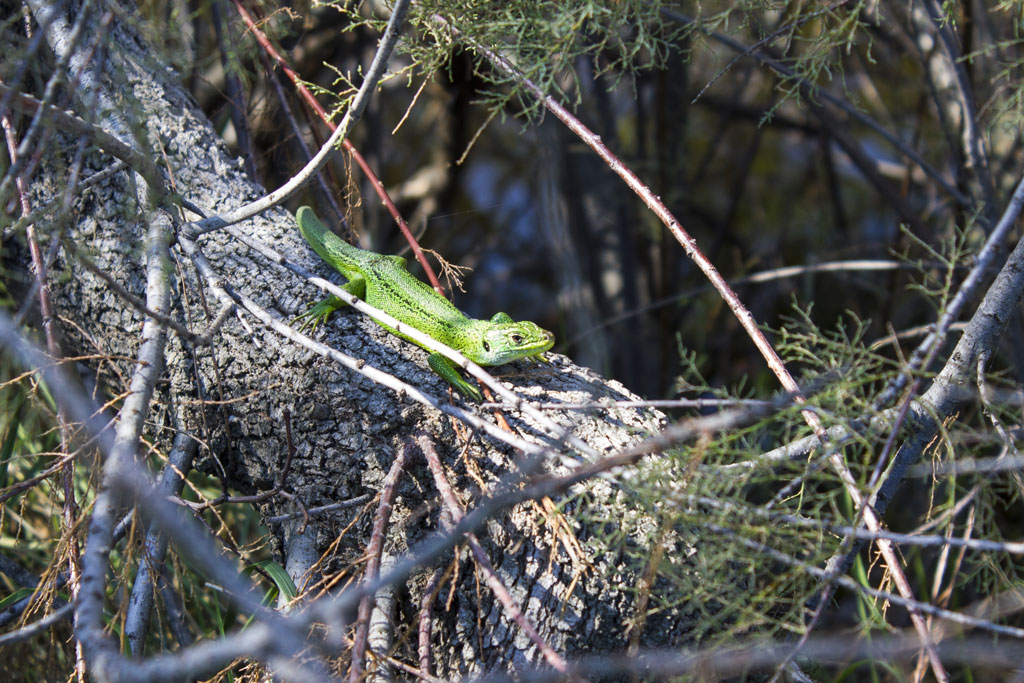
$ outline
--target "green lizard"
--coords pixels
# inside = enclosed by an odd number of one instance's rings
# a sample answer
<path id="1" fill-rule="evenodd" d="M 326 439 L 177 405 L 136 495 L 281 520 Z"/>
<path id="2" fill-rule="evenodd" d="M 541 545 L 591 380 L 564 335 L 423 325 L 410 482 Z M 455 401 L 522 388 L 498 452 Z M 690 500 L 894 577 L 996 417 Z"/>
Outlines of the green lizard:
<path id="1" fill-rule="evenodd" d="M 501 311 L 488 320 L 471 319 L 440 294 L 408 272 L 405 258 L 362 250 L 347 243 L 326 228 L 310 208 L 304 206 L 298 210 L 296 217 L 300 232 L 321 258 L 349 280 L 342 289 L 461 353 L 480 366 L 495 366 L 532 356 L 539 356 L 552 347 L 554 335 L 529 321 L 517 322 Z M 479 390 L 464 379 L 449 359 L 433 351 L 427 360 L 430 368 L 468 398 L 479 402 L 483 399 Z M 316 304 L 296 319 L 306 318 L 301 328 L 325 322 L 334 311 L 346 305 L 344 301 L 332 295 Z M 417 342 L 387 326 L 381 326 L 408 341 Z"/>

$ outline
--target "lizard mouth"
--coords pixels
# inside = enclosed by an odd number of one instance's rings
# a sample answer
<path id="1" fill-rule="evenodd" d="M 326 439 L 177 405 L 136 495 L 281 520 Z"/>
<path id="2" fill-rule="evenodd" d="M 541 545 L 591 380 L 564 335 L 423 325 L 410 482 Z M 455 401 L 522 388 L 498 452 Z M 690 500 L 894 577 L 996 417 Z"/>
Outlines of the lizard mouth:
<path id="1" fill-rule="evenodd" d="M 519 360 L 540 354 L 546 351 L 552 347 L 554 343 L 554 335 L 548 332 L 541 338 L 528 345 L 524 345 L 514 350 L 509 351 L 497 364 L 502 364 Z"/>
<path id="2" fill-rule="evenodd" d="M 554 344 L 555 339 L 553 333 L 545 330 L 541 338 L 536 343 L 532 344 L 527 348 L 523 349 L 524 353 L 521 357 L 529 356 L 544 352 L 551 348 Z"/>

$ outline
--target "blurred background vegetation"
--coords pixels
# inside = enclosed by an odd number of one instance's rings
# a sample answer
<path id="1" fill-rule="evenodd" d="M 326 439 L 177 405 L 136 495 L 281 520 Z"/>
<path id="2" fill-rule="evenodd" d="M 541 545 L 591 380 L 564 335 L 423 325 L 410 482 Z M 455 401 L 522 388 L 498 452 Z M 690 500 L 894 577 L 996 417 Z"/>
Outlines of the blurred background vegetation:
<path id="1" fill-rule="evenodd" d="M 763 283 L 737 286 L 759 323 L 775 329 L 795 308 L 813 305 L 813 319 L 827 328 L 848 315 L 870 322 L 869 341 L 933 321 L 934 307 L 907 286 L 920 280 L 915 263 L 923 260 L 941 280 L 945 266 L 922 246 L 940 250 L 973 224 L 975 207 L 957 201 L 873 130 L 819 96 L 800 91 L 798 77 L 823 86 L 925 158 L 952 187 L 969 194 L 972 180 L 950 112 L 936 109 L 938 84 L 911 14 L 901 3 L 708 3 L 660 13 L 654 3 L 612 3 L 600 13 L 597 3 L 548 3 L 504 10 L 499 3 L 466 3 L 477 12 L 460 18 L 460 29 L 492 37 L 496 31 L 515 53 L 521 70 L 548 85 L 669 207 L 729 281 L 783 267 L 846 261 L 831 272 L 804 271 Z M 702 372 L 712 385 L 733 387 L 742 382 L 770 389 L 776 383 L 718 295 L 657 220 L 590 149 L 491 66 L 464 48 L 439 52 L 428 36 L 405 54 L 405 69 L 384 86 L 352 140 L 383 180 L 423 244 L 454 264 L 472 268 L 455 303 L 478 317 L 503 309 L 557 331 L 558 350 L 652 399 L 676 395 L 680 345 L 698 351 Z M 955 17 L 966 53 L 978 52 L 968 64 L 993 158 L 993 179 L 1004 198 L 1015 180 L 1017 145 L 1013 43 L 1020 7 L 965 3 Z M 348 12 L 325 8 L 290 21 L 282 10 L 265 27 L 276 27 L 304 77 L 326 89 L 373 54 L 377 32 L 351 22 L 369 6 L 338 3 Z M 259 175 L 269 188 L 284 182 L 302 163 L 272 92 L 254 83 L 246 99 L 259 149 Z M 405 242 L 363 178 L 342 158 L 333 169 L 339 185 L 349 185 L 347 214 L 365 246 L 398 254 Z M 219 59 L 211 44 L 208 58 L 180 65 L 201 104 L 234 141 Z M 782 59 L 794 76 L 787 78 L 715 39 L 709 32 L 728 35 L 763 58 Z M 253 43 L 240 36 L 235 46 L 245 75 L 258 64 Z M 867 269 L 861 260 L 886 261 L 886 270 Z M 701 23 L 686 23 L 685 11 L 700 13 Z"/>

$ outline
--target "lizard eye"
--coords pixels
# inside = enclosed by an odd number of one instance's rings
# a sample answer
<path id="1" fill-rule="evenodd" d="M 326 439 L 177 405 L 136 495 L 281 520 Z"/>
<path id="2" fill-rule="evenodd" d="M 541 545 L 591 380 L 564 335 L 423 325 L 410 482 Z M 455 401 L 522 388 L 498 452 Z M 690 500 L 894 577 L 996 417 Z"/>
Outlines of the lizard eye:
<path id="1" fill-rule="evenodd" d="M 486 341 L 484 341 L 483 344 L 484 350 L 487 352 L 491 351 L 490 350 L 490 344 Z"/>
<path id="2" fill-rule="evenodd" d="M 511 339 L 512 343 L 518 345 L 522 342 L 522 338 L 521 336 L 517 334 L 513 334 L 512 336 L 511 334 Z"/>

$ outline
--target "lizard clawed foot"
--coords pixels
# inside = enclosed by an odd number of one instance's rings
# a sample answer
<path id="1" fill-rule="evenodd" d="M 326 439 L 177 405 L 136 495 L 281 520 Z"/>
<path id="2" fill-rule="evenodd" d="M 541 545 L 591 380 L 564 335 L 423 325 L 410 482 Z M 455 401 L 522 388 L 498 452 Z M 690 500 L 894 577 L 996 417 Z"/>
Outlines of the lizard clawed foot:
<path id="1" fill-rule="evenodd" d="M 290 324 L 294 324 L 300 320 L 304 321 L 297 331 L 301 332 L 310 326 L 310 332 L 315 331 L 318 325 L 325 324 L 330 316 L 337 308 L 336 302 L 331 300 L 335 297 L 330 297 L 314 304 L 309 304 L 309 310 L 297 316 L 291 320 Z"/>

